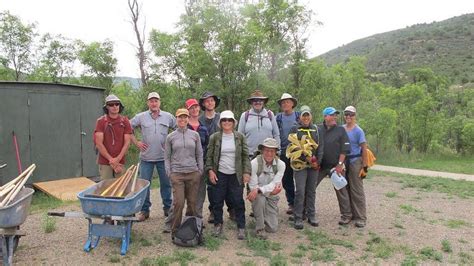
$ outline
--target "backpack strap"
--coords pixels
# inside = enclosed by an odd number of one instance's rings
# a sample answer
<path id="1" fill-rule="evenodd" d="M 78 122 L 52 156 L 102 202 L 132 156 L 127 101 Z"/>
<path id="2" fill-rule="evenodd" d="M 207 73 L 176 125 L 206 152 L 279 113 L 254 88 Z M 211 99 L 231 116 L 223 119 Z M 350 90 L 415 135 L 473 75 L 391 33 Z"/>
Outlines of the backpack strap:
<path id="1" fill-rule="evenodd" d="M 273 120 L 273 116 L 274 116 L 273 112 L 270 110 L 267 111 L 267 116 L 270 120 L 271 121 Z M 244 118 L 245 122 L 247 122 L 250 115 L 250 111 L 248 109 L 244 114 L 245 120 Z"/>

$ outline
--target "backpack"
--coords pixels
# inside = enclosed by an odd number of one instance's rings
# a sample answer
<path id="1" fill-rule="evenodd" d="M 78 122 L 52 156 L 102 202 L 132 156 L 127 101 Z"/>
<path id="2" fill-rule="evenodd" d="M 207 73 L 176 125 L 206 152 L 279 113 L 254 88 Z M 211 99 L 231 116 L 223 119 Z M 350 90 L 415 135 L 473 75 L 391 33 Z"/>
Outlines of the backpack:
<path id="1" fill-rule="evenodd" d="M 283 113 L 278 113 L 276 116 L 276 120 L 278 127 L 278 128 L 282 129 L 282 117 Z M 300 119 L 300 113 L 299 111 L 295 111 L 293 112 L 295 116 L 295 122 L 298 123 Z"/>
<path id="2" fill-rule="evenodd" d="M 258 168 L 257 166 L 257 177 L 258 177 L 262 174 L 263 170 L 263 165 L 264 161 L 261 155 L 257 155 L 259 156 L 256 156 Z M 276 174 L 278 171 L 278 165 L 272 165 L 272 169 L 274 174 Z M 276 156 L 275 158 L 277 158 Z"/>
<path id="3" fill-rule="evenodd" d="M 182 224 L 180 225 L 172 239 L 173 243 L 179 246 L 186 247 L 193 247 L 198 245 L 202 245 L 204 241 L 203 238 L 203 223 L 201 218 L 194 216 L 186 216 L 183 220 Z"/>
<path id="4" fill-rule="evenodd" d="M 273 119 L 273 115 L 274 116 L 272 111 L 271 110 L 267 110 L 267 116 L 270 120 L 270 123 Z M 250 115 L 250 111 L 248 109 L 245 113 L 245 120 L 246 124 Z M 262 118 L 263 120 L 263 117 Z"/>

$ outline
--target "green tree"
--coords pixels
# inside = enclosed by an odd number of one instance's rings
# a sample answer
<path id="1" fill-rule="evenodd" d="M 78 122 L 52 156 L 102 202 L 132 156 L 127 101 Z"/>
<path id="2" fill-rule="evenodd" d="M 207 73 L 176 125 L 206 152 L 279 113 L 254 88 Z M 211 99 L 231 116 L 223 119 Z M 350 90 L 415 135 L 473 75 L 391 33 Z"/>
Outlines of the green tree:
<path id="1" fill-rule="evenodd" d="M 382 143 L 386 144 L 390 143 L 394 135 L 395 131 L 397 118 L 397 114 L 395 110 L 388 108 L 383 107 L 378 110 L 373 110 L 365 114 L 363 122 L 361 125 L 367 135 L 373 135 L 375 138 L 375 153 L 379 153 L 381 151 L 381 147 Z"/>
<path id="2" fill-rule="evenodd" d="M 37 36 L 35 24 L 23 24 L 19 17 L 12 15 L 8 11 L 0 13 L 0 46 L 1 50 L 0 54 L 0 58 L 2 58 L 2 64 L 6 67 L 14 70 L 14 75 L 13 79 L 17 81 L 23 80 L 25 75 L 30 72 L 32 48 L 36 36 Z"/>
<path id="3" fill-rule="evenodd" d="M 470 122 L 465 124 L 462 130 L 462 138 L 464 149 L 466 152 L 467 153 L 474 154 L 474 122 Z"/>
<path id="4" fill-rule="evenodd" d="M 79 45 L 78 58 L 85 68 L 84 72 L 81 77 L 82 80 L 85 84 L 102 87 L 106 89 L 107 95 L 112 87 L 117 65 L 117 60 L 113 54 L 113 42 L 107 40 L 102 43 L 98 42 L 94 42 L 87 44 L 80 41 L 78 44 Z"/>
<path id="5" fill-rule="evenodd" d="M 41 38 L 38 50 L 39 50 L 39 63 L 36 67 L 30 79 L 35 80 L 57 82 L 66 81 L 74 77 L 74 64 L 77 57 L 77 50 L 74 42 L 60 35 L 54 36 L 50 34 L 46 34 Z"/>

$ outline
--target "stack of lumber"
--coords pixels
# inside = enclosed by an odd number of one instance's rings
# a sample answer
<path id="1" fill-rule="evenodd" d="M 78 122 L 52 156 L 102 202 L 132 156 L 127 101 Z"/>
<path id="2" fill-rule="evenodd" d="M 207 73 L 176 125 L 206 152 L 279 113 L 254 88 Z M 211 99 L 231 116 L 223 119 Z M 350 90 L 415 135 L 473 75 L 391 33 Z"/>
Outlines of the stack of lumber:
<path id="1" fill-rule="evenodd" d="M 17 177 L 8 183 L 3 186 L 0 187 L 0 208 L 2 208 L 10 205 L 26 183 L 28 179 L 32 174 L 36 167 L 36 165 L 32 164 L 24 171 Z"/>
<path id="2" fill-rule="evenodd" d="M 133 192 L 134 192 L 135 188 L 138 171 L 138 166 L 133 165 L 128 168 L 124 174 L 115 181 L 105 188 L 101 194 L 96 196 L 107 197 L 125 197 L 125 192 L 127 188 L 131 184 L 130 190 L 128 191 Z"/>

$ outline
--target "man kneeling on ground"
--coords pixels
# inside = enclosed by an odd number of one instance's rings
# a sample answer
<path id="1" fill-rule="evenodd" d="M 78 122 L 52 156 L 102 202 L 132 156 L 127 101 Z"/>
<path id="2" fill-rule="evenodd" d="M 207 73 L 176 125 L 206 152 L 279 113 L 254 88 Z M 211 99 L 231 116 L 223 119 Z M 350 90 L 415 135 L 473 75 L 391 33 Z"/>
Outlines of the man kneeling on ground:
<path id="1" fill-rule="evenodd" d="M 252 172 L 249 184 L 251 191 L 246 198 L 252 202 L 253 211 L 256 221 L 256 236 L 260 238 L 266 238 L 264 231 L 273 233 L 277 231 L 278 227 L 278 204 L 279 198 L 278 194 L 282 188 L 281 182 L 285 169 L 285 163 L 276 156 L 277 151 L 279 148 L 278 142 L 272 138 L 268 138 L 257 148 L 260 150 L 261 154 L 251 161 Z"/>

